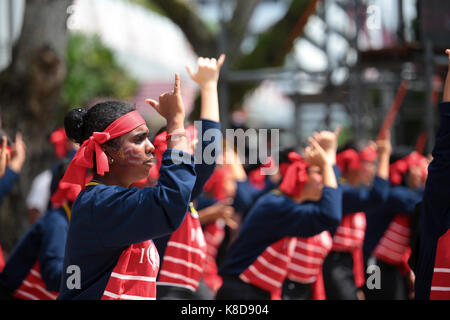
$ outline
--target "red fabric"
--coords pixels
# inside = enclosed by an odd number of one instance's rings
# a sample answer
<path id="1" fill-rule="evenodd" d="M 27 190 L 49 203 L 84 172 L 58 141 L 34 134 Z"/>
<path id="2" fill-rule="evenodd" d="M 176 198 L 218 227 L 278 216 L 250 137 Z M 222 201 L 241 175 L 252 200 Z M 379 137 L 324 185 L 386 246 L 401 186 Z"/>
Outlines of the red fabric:
<path id="1" fill-rule="evenodd" d="M 285 237 L 266 248 L 262 254 L 243 272 L 238 276 L 241 280 L 247 283 L 250 283 L 272 294 L 279 291 L 286 276 L 288 267 L 294 250 L 295 242 L 295 238 L 291 237 Z"/>
<path id="2" fill-rule="evenodd" d="M 156 279 L 159 268 L 159 257 L 158 252 L 152 240 L 148 240 L 143 242 L 133 244 L 123 251 L 118 260 L 116 265 L 113 270 L 107 284 L 101 299 L 104 300 L 156 300 Z"/>
<path id="3" fill-rule="evenodd" d="M 45 284 L 42 280 L 38 261 L 36 262 L 28 274 L 25 278 L 20 286 L 14 291 L 13 296 L 14 298 L 24 300 L 56 300 L 59 293 L 58 292 L 48 291 Z"/>
<path id="4" fill-rule="evenodd" d="M 437 244 L 436 251 L 433 274 L 430 295 L 430 300 L 450 300 L 450 229 L 447 229 L 446 233 L 439 238 Z"/>
<path id="5" fill-rule="evenodd" d="M 323 274 L 323 270 L 321 269 L 319 273 L 318 272 L 316 280 L 312 285 L 312 295 L 311 300 L 326 300 L 326 294 L 324 286 Z"/>
<path id="6" fill-rule="evenodd" d="M 226 199 L 228 196 L 224 187 L 224 182 L 232 173 L 231 169 L 227 166 L 220 167 L 216 167 L 213 173 L 207 181 L 204 186 L 204 191 L 211 193 L 216 200 L 220 201 Z"/>
<path id="7" fill-rule="evenodd" d="M 300 196 L 302 190 L 304 185 L 308 180 L 307 168 L 307 164 L 300 155 L 294 152 L 290 152 L 288 156 L 290 161 L 288 168 L 283 168 L 284 174 L 282 181 L 280 185 L 279 189 L 287 195 L 296 197 Z"/>
<path id="8" fill-rule="evenodd" d="M 373 162 L 377 160 L 377 156 L 376 149 L 371 146 L 368 146 L 362 150 L 359 154 L 360 160 L 364 161 Z"/>
<path id="9" fill-rule="evenodd" d="M 87 168 L 93 168 L 93 156 L 94 150 L 96 156 L 97 174 L 102 175 L 109 171 L 108 158 L 100 146 L 107 141 L 118 137 L 133 130 L 139 126 L 145 124 L 145 120 L 141 116 L 138 111 L 132 111 L 119 118 L 112 123 L 102 132 L 94 132 L 90 138 L 85 140 L 75 155 L 61 181 L 65 183 L 77 184 L 84 188 Z"/>
<path id="10" fill-rule="evenodd" d="M 364 267 L 363 252 L 362 247 L 356 249 L 352 252 L 353 262 L 353 271 L 355 282 L 355 284 L 357 288 L 361 288 L 365 283 L 365 272 Z"/>
<path id="11" fill-rule="evenodd" d="M 342 173 L 348 172 L 350 170 L 358 170 L 361 168 L 361 164 L 359 155 L 356 150 L 351 149 L 347 149 L 347 150 L 341 152 L 336 155 L 336 163 Z"/>
<path id="12" fill-rule="evenodd" d="M 274 161 L 272 157 L 269 157 L 268 161 L 260 166 L 260 167 L 256 169 L 249 172 L 248 174 L 248 178 L 251 184 L 256 188 L 260 190 L 264 189 L 267 175 L 263 175 L 262 172 L 262 168 L 269 168 L 272 166 L 273 162 Z"/>
<path id="13" fill-rule="evenodd" d="M 68 138 L 66 134 L 65 129 L 62 127 L 58 127 L 50 136 L 50 141 L 54 146 L 56 156 L 60 159 L 65 157 L 67 153 L 67 144 Z"/>
<path id="14" fill-rule="evenodd" d="M 159 273 L 158 285 L 180 286 L 195 292 L 198 288 L 199 283 L 204 270 L 206 257 L 206 245 L 204 236 L 197 213 L 196 212 L 187 212 L 184 220 L 182 224 L 171 236 L 165 249 Z"/>
<path id="15" fill-rule="evenodd" d="M 206 285 L 210 288 L 212 292 L 216 293 L 221 286 L 223 282 L 221 277 L 218 273 L 218 268 L 216 260 L 218 249 L 222 242 L 225 236 L 225 223 L 221 220 L 217 220 L 214 222 L 210 223 L 204 228 L 204 232 L 207 249 L 206 252 L 206 256 L 205 269 L 203 275 L 203 279 Z"/>
<path id="16" fill-rule="evenodd" d="M 339 251 L 353 252 L 355 250 L 362 247 L 364 239 L 366 226 L 366 217 L 364 212 L 355 212 L 357 213 L 348 214 L 344 215 L 333 237 L 333 245 L 332 250 Z"/>
<path id="17" fill-rule="evenodd" d="M 427 174 L 427 162 L 425 157 L 416 152 L 412 152 L 412 153 L 405 157 L 396 161 L 390 165 L 389 170 L 390 168 L 390 179 L 392 184 L 397 185 L 401 184 L 404 176 L 408 171 L 412 167 L 417 166 L 421 166 L 422 176 L 422 180 L 425 181 Z"/>

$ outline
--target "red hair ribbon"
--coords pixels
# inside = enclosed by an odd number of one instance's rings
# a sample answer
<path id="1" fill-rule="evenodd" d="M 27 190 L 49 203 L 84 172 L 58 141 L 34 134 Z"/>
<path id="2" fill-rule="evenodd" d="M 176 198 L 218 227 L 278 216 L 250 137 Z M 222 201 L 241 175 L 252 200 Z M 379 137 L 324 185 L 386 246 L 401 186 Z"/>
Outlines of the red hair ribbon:
<path id="1" fill-rule="evenodd" d="M 279 189 L 284 193 L 290 196 L 299 197 L 304 185 L 308 180 L 308 175 L 306 169 L 308 165 L 303 159 L 300 155 L 295 152 L 291 152 L 287 155 L 291 163 L 286 167 L 284 165 L 282 171 L 284 172 L 283 179 L 280 185 Z M 280 167 L 280 173 L 281 171 L 281 165 Z"/>
<path id="2" fill-rule="evenodd" d="M 422 175 L 422 179 L 425 180 L 427 173 L 427 165 L 426 158 L 422 155 L 416 152 L 412 152 L 412 153 L 405 157 L 396 161 L 390 165 L 389 170 L 390 168 L 390 180 L 392 184 L 397 185 L 401 184 L 404 176 L 408 171 L 412 167 L 417 166 L 421 166 Z"/>
<path id="3" fill-rule="evenodd" d="M 342 173 L 346 173 L 350 170 L 359 170 L 361 167 L 361 161 L 365 161 L 372 162 L 376 161 L 377 157 L 376 149 L 371 146 L 368 146 L 358 153 L 355 149 L 348 149 L 341 152 L 336 155 L 336 162 L 338 166 Z"/>
<path id="4" fill-rule="evenodd" d="M 211 193 L 215 199 L 220 201 L 226 199 L 228 196 L 224 187 L 224 183 L 227 178 L 232 175 L 232 172 L 228 165 L 215 168 L 213 173 L 205 184 L 203 188 L 205 192 Z"/>
<path id="5" fill-rule="evenodd" d="M 263 164 L 259 165 L 261 166 L 254 170 L 253 170 L 248 173 L 248 178 L 250 182 L 255 188 L 260 189 L 262 190 L 265 186 L 266 179 L 266 175 L 262 175 L 262 168 L 270 168 L 272 165 L 273 161 L 274 161 L 272 157 L 269 157 L 267 162 Z"/>
<path id="6" fill-rule="evenodd" d="M 120 117 L 113 122 L 102 132 L 94 132 L 90 138 L 85 140 L 75 155 L 66 171 L 64 176 L 61 181 L 65 183 L 77 184 L 84 188 L 87 168 L 93 168 L 93 155 L 95 150 L 96 159 L 97 173 L 102 176 L 109 171 L 108 159 L 101 146 L 105 142 L 125 134 L 146 123 L 138 111 L 135 110 Z"/>
<path id="7" fill-rule="evenodd" d="M 62 127 L 58 127 L 56 130 L 51 133 L 50 137 L 50 141 L 53 145 L 54 147 L 55 153 L 58 159 L 64 158 L 66 156 L 67 152 L 67 144 L 68 138 L 66 134 L 65 129 Z"/>

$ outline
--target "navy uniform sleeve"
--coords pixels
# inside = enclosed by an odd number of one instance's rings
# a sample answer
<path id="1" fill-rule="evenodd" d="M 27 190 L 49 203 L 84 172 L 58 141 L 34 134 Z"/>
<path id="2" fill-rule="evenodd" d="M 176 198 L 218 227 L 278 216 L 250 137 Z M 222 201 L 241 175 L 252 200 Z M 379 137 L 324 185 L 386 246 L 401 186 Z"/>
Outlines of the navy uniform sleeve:
<path id="1" fill-rule="evenodd" d="M 342 199 L 341 188 L 336 188 L 324 187 L 321 200 L 316 203 L 312 202 L 308 203 L 302 203 L 297 205 L 294 210 L 288 214 L 287 218 L 292 221 L 283 224 L 289 227 L 287 234 L 288 236 L 303 237 L 309 237 L 317 234 L 325 230 L 329 230 L 338 226 L 342 217 Z"/>
<path id="2" fill-rule="evenodd" d="M 342 189 L 342 194 L 343 214 L 345 214 L 363 211 L 379 205 L 383 203 L 387 200 L 389 192 L 389 183 L 388 181 L 377 176 L 374 180 L 371 188 L 360 187 L 356 188 L 345 184 L 341 185 Z"/>
<path id="3" fill-rule="evenodd" d="M 108 187 L 94 186 L 100 190 L 96 193 L 90 212 L 91 216 L 91 225 L 97 233 L 101 243 L 106 247 L 112 247 L 125 246 L 165 235 L 177 229 L 182 222 L 187 211 L 196 177 L 193 162 L 193 156 L 177 150 L 168 149 L 164 152 L 160 172 L 160 177 L 156 186 L 143 188 L 123 188 L 118 186 Z"/>
<path id="4" fill-rule="evenodd" d="M 210 120 L 201 119 L 201 137 L 194 153 L 195 157 L 195 161 L 196 181 L 192 193 L 191 199 L 194 200 L 203 192 L 203 187 L 212 174 L 215 168 L 217 155 L 220 153 L 221 147 L 221 141 L 217 135 L 220 131 L 221 126 L 219 122 L 215 122 Z M 205 151 L 207 155 L 211 155 L 211 159 L 204 159 Z M 213 130 L 208 132 L 211 128 Z"/>
<path id="5" fill-rule="evenodd" d="M 11 190 L 17 181 L 19 177 L 19 174 L 12 170 L 8 167 L 6 167 L 5 173 L 3 177 L 0 180 L 0 203 Z"/>
<path id="6" fill-rule="evenodd" d="M 67 238 L 68 224 L 66 218 L 57 212 L 51 212 L 52 216 L 47 219 L 42 231 L 42 240 L 38 256 L 42 279 L 46 286 L 47 290 L 58 291 L 60 286 L 60 282 L 62 274 L 64 254 L 66 239 Z"/>

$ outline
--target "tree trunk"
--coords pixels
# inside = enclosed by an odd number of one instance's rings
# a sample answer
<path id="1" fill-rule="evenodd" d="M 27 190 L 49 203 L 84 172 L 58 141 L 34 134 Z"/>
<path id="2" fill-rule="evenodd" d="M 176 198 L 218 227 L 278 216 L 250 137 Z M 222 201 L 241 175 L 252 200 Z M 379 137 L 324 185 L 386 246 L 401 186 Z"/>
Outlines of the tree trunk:
<path id="1" fill-rule="evenodd" d="M 32 179 L 40 172 L 48 168 L 53 157 L 53 152 L 47 136 L 54 128 L 56 124 L 55 114 L 59 106 L 60 90 L 66 74 L 65 61 L 67 38 L 66 25 L 67 15 L 66 11 L 72 0 L 27 0 L 25 10 L 21 35 L 13 50 L 13 58 L 10 66 L 0 74 L 0 101 L 1 125 L 14 141 L 16 131 L 22 132 L 27 149 L 27 158 L 21 173 L 20 181 L 14 188 L 9 197 L 5 199 L 1 206 L 0 239 L 6 250 L 10 250 L 27 226 L 25 201 Z"/>

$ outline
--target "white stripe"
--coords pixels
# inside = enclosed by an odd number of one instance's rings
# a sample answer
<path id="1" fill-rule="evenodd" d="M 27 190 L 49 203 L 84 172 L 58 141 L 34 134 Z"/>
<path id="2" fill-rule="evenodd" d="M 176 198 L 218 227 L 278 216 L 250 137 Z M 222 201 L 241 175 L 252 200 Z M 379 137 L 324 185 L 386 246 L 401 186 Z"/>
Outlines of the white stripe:
<path id="1" fill-rule="evenodd" d="M 181 259 L 176 258 L 171 256 L 164 256 L 164 260 L 166 260 L 177 264 L 181 264 L 190 268 L 192 268 L 200 272 L 204 271 L 203 270 L 203 268 L 196 264 L 188 262 L 188 261 Z"/>
<path id="2" fill-rule="evenodd" d="M 132 295 L 121 294 L 119 295 L 105 290 L 103 294 L 103 295 L 116 299 L 136 300 L 156 300 L 156 298 L 145 297 Z"/>
<path id="3" fill-rule="evenodd" d="M 286 255 L 276 251 L 271 247 L 268 247 L 266 251 L 267 252 L 271 255 L 282 260 L 286 262 L 288 262 L 290 261 L 290 257 Z"/>
<path id="4" fill-rule="evenodd" d="M 450 287 L 446 287 L 432 286 L 431 289 L 431 291 L 450 291 Z"/>
<path id="5" fill-rule="evenodd" d="M 31 274 L 39 278 L 40 280 L 41 278 L 41 274 L 35 270 L 33 269 L 31 269 L 30 272 Z"/>
<path id="6" fill-rule="evenodd" d="M 200 249 L 185 245 L 186 244 L 170 241 L 167 244 L 167 246 L 171 246 L 187 250 L 188 251 L 193 252 L 198 254 L 203 258 L 205 258 L 205 253 Z"/>
<path id="7" fill-rule="evenodd" d="M 267 268 L 272 270 L 283 275 L 285 274 L 286 270 L 278 267 L 270 263 L 264 258 L 261 256 L 260 255 L 257 259 L 258 263 L 259 262 Z"/>
<path id="8" fill-rule="evenodd" d="M 398 232 L 406 236 L 409 236 L 410 234 L 410 228 L 406 227 L 403 226 L 395 222 L 392 222 L 389 227 Z"/>
<path id="9" fill-rule="evenodd" d="M 304 249 L 309 251 L 313 251 L 324 255 L 327 253 L 327 250 L 322 247 L 315 245 L 306 243 L 302 241 L 298 240 L 297 241 L 296 246 Z"/>
<path id="10" fill-rule="evenodd" d="M 133 280 L 142 281 L 155 282 L 156 280 L 156 278 L 155 277 L 139 276 L 129 275 L 125 275 L 113 272 L 111 273 L 111 277 L 117 278 L 125 280 Z"/>
<path id="11" fill-rule="evenodd" d="M 322 263 L 324 259 L 322 258 L 313 257 L 303 254 L 299 252 L 294 252 L 292 259 L 296 259 L 302 261 L 308 262 L 311 263 L 320 264 Z M 292 263 L 292 260 L 291 261 Z"/>
<path id="12" fill-rule="evenodd" d="M 198 286 L 199 282 L 179 274 L 174 273 L 162 270 L 160 271 L 160 275 L 165 275 L 165 276 L 177 279 L 181 279 L 182 280 L 193 284 L 194 286 Z"/>
<path id="13" fill-rule="evenodd" d="M 41 292 L 48 297 L 52 299 L 56 300 L 56 296 L 47 291 L 46 289 L 39 285 L 35 284 L 33 284 L 25 280 L 24 279 L 23 284 L 26 286 L 31 288 L 35 288 Z"/>
<path id="14" fill-rule="evenodd" d="M 343 235 L 351 236 L 359 238 L 364 238 L 365 231 L 364 230 L 348 228 L 348 227 L 339 226 L 336 231 L 336 234 L 340 234 L 339 233 Z"/>
<path id="15" fill-rule="evenodd" d="M 450 268 L 434 268 L 434 272 L 437 272 L 450 273 Z"/>
<path id="16" fill-rule="evenodd" d="M 347 238 L 341 237 L 336 235 L 333 237 L 333 241 L 338 244 L 345 245 L 345 246 L 358 247 L 361 245 L 361 241 L 359 240 L 355 240 Z"/>
<path id="17" fill-rule="evenodd" d="M 158 280 L 157 285 L 158 286 L 169 286 L 185 288 L 190 290 L 194 292 L 197 290 L 195 288 L 189 285 L 185 284 L 172 283 L 166 282 L 159 282 Z"/>
<path id="18" fill-rule="evenodd" d="M 410 238 L 409 236 L 405 236 L 394 231 L 388 229 L 385 234 L 384 237 L 386 237 L 397 242 L 404 244 L 409 244 L 410 240 Z"/>
<path id="19" fill-rule="evenodd" d="M 403 254 L 400 254 L 393 252 L 385 247 L 383 246 L 379 246 L 375 249 L 374 254 L 374 255 L 378 256 L 382 255 L 386 257 L 391 259 L 396 262 L 401 262 L 403 258 Z"/>
<path id="20" fill-rule="evenodd" d="M 386 249 L 389 249 L 395 251 L 396 253 L 403 254 L 406 250 L 408 247 L 405 245 L 398 244 L 389 239 L 385 237 L 380 241 L 380 245 L 386 247 Z"/>
<path id="21" fill-rule="evenodd" d="M 289 274 L 287 277 L 288 279 L 292 281 L 301 283 L 306 284 L 310 284 L 316 281 L 316 277 L 314 276 L 307 278 L 298 277 L 297 275 Z"/>
<path id="22" fill-rule="evenodd" d="M 316 275 L 320 269 L 318 268 L 309 268 L 305 267 L 295 264 L 291 264 L 288 268 L 294 271 L 303 273 L 307 274 Z"/>
<path id="23" fill-rule="evenodd" d="M 280 285 L 281 284 L 277 281 L 260 272 L 252 265 L 249 267 L 249 271 L 253 273 L 256 277 L 274 286 L 279 287 Z"/>
<path id="24" fill-rule="evenodd" d="M 15 292 L 16 294 L 20 294 L 29 298 L 32 300 L 40 300 L 37 297 L 26 292 L 21 290 L 16 290 Z"/>

